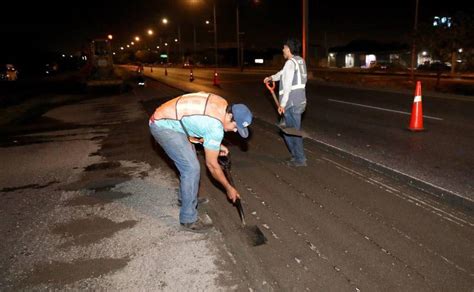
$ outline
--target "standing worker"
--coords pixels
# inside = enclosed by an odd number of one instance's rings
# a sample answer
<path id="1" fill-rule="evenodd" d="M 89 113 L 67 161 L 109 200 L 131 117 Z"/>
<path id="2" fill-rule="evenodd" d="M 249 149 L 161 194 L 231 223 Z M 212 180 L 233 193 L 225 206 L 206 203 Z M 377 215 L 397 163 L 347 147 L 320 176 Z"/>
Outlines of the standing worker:
<path id="1" fill-rule="evenodd" d="M 282 70 L 271 76 L 264 78 L 263 82 L 267 83 L 271 81 L 279 81 L 279 103 L 278 114 L 284 115 L 286 127 L 291 128 L 301 129 L 301 118 L 306 106 L 306 96 L 305 87 L 307 80 L 307 72 L 305 60 L 299 56 L 301 44 L 297 39 L 288 39 L 283 47 L 283 55 L 286 61 Z M 283 134 L 286 143 L 292 157 L 284 162 L 288 165 L 296 167 L 307 165 L 303 144 L 303 138 L 299 136 L 294 136 Z"/>
<path id="2" fill-rule="evenodd" d="M 193 143 L 202 143 L 204 148 L 206 165 L 212 175 L 225 189 L 229 199 L 233 202 L 240 197 L 239 193 L 227 180 L 218 162 L 218 155 L 226 155 L 230 152 L 222 143 L 224 132 L 238 132 L 243 138 L 247 138 L 249 134 L 247 127 L 252 123 L 252 114 L 245 104 L 237 104 L 229 105 L 225 99 L 212 93 L 197 92 L 180 96 L 169 101 L 158 107 L 150 118 L 150 130 L 155 140 L 159 143 L 166 153 L 173 161 L 180 174 L 180 182 L 178 200 L 181 204 L 179 218 L 182 228 L 186 230 L 199 233 L 209 230 L 210 226 L 203 223 L 198 217 L 197 211 L 199 182 L 200 178 L 200 166 Z"/>

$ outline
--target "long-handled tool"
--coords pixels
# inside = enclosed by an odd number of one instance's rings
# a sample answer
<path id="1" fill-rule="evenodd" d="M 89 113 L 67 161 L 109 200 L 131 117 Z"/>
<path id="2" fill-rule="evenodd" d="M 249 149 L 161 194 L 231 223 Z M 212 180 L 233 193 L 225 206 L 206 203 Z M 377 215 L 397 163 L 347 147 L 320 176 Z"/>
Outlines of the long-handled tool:
<path id="1" fill-rule="evenodd" d="M 227 156 L 219 156 L 219 164 L 221 165 L 222 169 L 224 172 L 225 176 L 231 185 L 235 187 L 234 181 L 230 172 L 230 168 L 231 164 L 229 153 Z M 248 225 L 245 223 L 245 219 L 244 208 L 242 208 L 242 203 L 239 198 L 237 198 L 234 204 L 236 208 L 237 206 L 237 211 L 239 211 L 240 221 L 242 221 L 242 226 Z"/>
<path id="2" fill-rule="evenodd" d="M 234 204 L 238 210 L 242 225 L 249 241 L 253 246 L 258 246 L 266 243 L 267 239 L 261 230 L 256 226 L 247 226 L 243 209 L 240 198 L 237 198 Z M 219 156 L 218 162 L 223 170 L 226 177 L 231 185 L 235 187 L 235 185 L 231 173 L 231 166 L 230 153 L 226 156 Z"/>
<path id="3" fill-rule="evenodd" d="M 220 156 L 218 161 L 222 168 L 226 177 L 231 185 L 235 187 L 235 185 L 230 171 L 231 165 L 230 154 L 227 155 L 229 156 Z M 241 202 L 240 198 L 237 198 L 234 204 L 236 207 L 239 213 L 240 218 L 242 223 L 242 226 L 246 226 L 245 217 L 245 216 Z"/>
<path id="4" fill-rule="evenodd" d="M 304 131 L 293 128 L 286 127 L 286 125 L 284 122 L 284 117 L 281 117 L 281 121 L 277 124 L 280 129 L 286 134 L 288 135 L 295 136 L 308 137 L 308 134 Z M 270 82 L 266 82 L 265 84 L 269 91 L 270 91 L 274 101 L 278 109 L 280 106 L 279 102 L 276 96 L 274 91 L 275 87 L 275 83 L 276 82 L 272 81 Z"/>

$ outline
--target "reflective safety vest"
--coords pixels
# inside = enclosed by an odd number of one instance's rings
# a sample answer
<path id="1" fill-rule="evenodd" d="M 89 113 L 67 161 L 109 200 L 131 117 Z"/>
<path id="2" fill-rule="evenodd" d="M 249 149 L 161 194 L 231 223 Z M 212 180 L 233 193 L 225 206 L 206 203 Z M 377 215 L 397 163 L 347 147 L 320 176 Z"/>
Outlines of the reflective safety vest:
<path id="1" fill-rule="evenodd" d="M 183 117 L 195 115 L 202 115 L 211 117 L 217 119 L 224 125 L 224 120 L 228 103 L 224 98 L 214 94 L 202 92 L 192 93 L 180 96 L 165 103 L 158 107 L 150 118 L 152 122 L 162 119 L 171 119 L 180 121 Z M 186 129 L 183 126 L 183 128 L 186 133 Z"/>
<path id="2" fill-rule="evenodd" d="M 305 60 L 299 56 L 295 56 L 288 61 L 292 61 L 295 65 L 295 72 L 292 83 L 291 90 L 287 104 L 290 105 L 297 105 L 306 103 L 305 87 L 307 82 L 307 72 Z M 279 82 L 279 91 L 280 103 L 283 96 L 284 89 L 282 82 Z"/>

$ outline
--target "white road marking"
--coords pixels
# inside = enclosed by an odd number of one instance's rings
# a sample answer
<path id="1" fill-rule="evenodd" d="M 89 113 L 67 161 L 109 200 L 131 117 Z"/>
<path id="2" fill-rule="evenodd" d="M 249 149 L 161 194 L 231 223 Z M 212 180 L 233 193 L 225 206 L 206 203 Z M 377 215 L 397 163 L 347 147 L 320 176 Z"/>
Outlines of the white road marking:
<path id="1" fill-rule="evenodd" d="M 367 105 L 355 103 L 344 101 L 332 99 L 328 99 L 328 101 L 329 101 L 346 104 L 362 107 L 379 110 L 403 114 L 408 115 L 412 115 L 410 114 L 412 113 L 395 110 L 394 110 L 383 108 Z M 438 120 L 442 121 L 443 120 L 442 118 L 434 117 L 426 115 L 423 115 L 424 118 L 432 119 L 434 120 Z"/>

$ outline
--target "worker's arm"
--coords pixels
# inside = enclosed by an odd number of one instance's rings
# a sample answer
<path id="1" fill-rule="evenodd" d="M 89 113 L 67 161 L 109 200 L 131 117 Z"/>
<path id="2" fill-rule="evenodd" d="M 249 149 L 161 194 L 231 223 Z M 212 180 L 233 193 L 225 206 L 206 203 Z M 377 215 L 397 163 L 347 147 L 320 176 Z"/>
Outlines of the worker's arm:
<path id="1" fill-rule="evenodd" d="M 266 83 L 270 82 L 271 81 L 279 81 L 283 73 L 283 69 L 273 75 L 269 76 L 264 78 L 263 82 Z"/>
<path id="2" fill-rule="evenodd" d="M 287 60 L 282 71 L 283 71 L 282 76 L 280 82 L 282 82 L 283 92 L 282 99 L 281 97 L 280 103 L 280 107 L 283 108 L 283 113 L 286 106 L 286 105 L 288 101 L 290 92 L 291 92 L 291 88 L 296 68 L 294 62 L 291 60 Z"/>
<path id="3" fill-rule="evenodd" d="M 205 148 L 205 153 L 206 165 L 214 179 L 215 179 L 225 188 L 228 198 L 234 203 L 237 198 L 240 198 L 238 191 L 230 184 L 218 162 L 219 151 L 218 151 Z"/>

